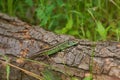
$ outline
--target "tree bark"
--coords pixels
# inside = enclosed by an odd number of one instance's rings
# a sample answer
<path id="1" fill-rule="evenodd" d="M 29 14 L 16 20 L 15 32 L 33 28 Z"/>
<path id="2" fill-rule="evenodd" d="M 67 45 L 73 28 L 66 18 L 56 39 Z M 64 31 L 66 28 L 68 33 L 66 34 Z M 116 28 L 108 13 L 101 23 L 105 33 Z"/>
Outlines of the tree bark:
<path id="1" fill-rule="evenodd" d="M 92 42 L 87 40 L 83 40 L 77 39 L 71 36 L 65 35 L 60 35 L 47 31 L 43 29 L 38 26 L 32 26 L 16 18 L 10 17 L 4 14 L 0 13 L 0 54 L 7 56 L 9 58 L 9 62 L 26 70 L 36 73 L 36 74 L 41 75 L 40 71 L 42 71 L 45 66 L 44 67 L 38 64 L 31 62 L 22 60 L 22 58 L 26 58 L 26 57 L 35 53 L 42 50 L 50 48 L 50 47 L 62 42 L 73 39 L 77 40 L 80 42 L 75 46 L 73 46 L 57 53 L 53 55 L 48 58 L 44 56 L 40 57 L 38 57 L 34 60 L 45 62 L 43 63 L 50 64 L 48 65 L 53 67 L 49 68 L 55 71 L 60 72 L 61 76 L 68 77 L 68 76 L 63 75 L 66 74 L 70 76 L 75 76 L 79 78 L 81 80 L 86 76 L 89 74 L 93 75 L 94 80 L 120 80 L 120 42 L 111 41 L 101 42 Z M 11 67 L 10 74 L 10 80 L 38 80 L 20 70 L 13 67 Z M 0 79 L 2 80 L 6 80 L 6 68 L 5 66 L 2 62 L 0 65 Z M 4 57 L 2 56 L 1 55 L 0 60 L 4 61 Z M 68 78 L 64 80 L 69 80 L 69 78 Z"/>

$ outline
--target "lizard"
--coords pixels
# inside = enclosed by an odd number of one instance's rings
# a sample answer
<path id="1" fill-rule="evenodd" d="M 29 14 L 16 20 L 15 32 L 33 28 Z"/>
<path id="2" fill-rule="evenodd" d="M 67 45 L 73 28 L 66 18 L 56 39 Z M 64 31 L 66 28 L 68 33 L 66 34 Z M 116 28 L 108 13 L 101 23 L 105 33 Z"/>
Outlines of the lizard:
<path id="1" fill-rule="evenodd" d="M 48 56 L 56 53 L 69 47 L 74 46 L 78 44 L 78 40 L 69 40 L 59 43 L 58 44 L 47 49 L 45 49 L 41 51 L 41 50 L 37 52 L 33 53 L 35 54 L 27 55 L 26 57 L 22 57 L 14 55 L 11 56 L 13 56 L 17 58 L 19 58 L 17 59 L 21 61 L 21 58 L 23 60 L 24 59 L 28 60 L 33 59 L 40 56 Z M 6 54 L 9 55 L 11 54 Z"/>
<path id="2" fill-rule="evenodd" d="M 46 50 L 46 49 L 41 51 L 41 50 L 32 54 L 27 56 L 27 58 L 32 59 L 36 58 L 37 57 L 43 55 L 45 55 L 49 56 L 58 52 L 67 48 L 78 44 L 78 41 L 76 40 L 69 40 L 62 42 L 56 45 L 51 47 Z"/>

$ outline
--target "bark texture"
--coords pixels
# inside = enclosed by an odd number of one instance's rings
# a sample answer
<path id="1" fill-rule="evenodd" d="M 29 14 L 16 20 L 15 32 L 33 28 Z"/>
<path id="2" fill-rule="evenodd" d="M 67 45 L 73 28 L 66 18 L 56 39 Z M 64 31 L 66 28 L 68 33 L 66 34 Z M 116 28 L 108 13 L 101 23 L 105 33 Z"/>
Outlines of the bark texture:
<path id="1" fill-rule="evenodd" d="M 81 80 L 91 72 L 93 75 L 94 80 L 120 80 L 120 42 L 111 41 L 107 42 L 93 42 L 86 40 L 81 40 L 77 39 L 80 42 L 75 46 L 73 46 L 57 53 L 54 55 L 50 56 L 49 61 L 47 61 L 48 59 L 46 58 L 42 59 L 43 57 L 39 57 L 34 60 L 42 61 L 49 64 L 52 68 L 54 71 L 60 72 L 61 76 L 63 76 L 63 74 L 67 74 L 70 76 L 75 76 L 79 78 L 79 80 Z M 74 39 L 76 40 L 74 37 L 66 35 L 58 35 L 51 32 L 47 31 L 43 29 L 38 26 L 31 26 L 24 22 L 16 18 L 10 17 L 4 14 L 0 13 L 0 54 L 5 55 L 9 57 L 9 61 L 10 63 L 25 69 L 29 71 L 33 72 L 41 76 L 40 71 L 44 69 L 43 68 L 42 66 L 31 62 L 27 62 L 23 64 L 16 62 L 17 61 L 16 56 L 19 57 L 26 57 L 29 55 L 31 55 L 38 51 L 50 48 L 50 47 L 55 45 L 58 43 L 68 40 Z M 36 79 L 15 68 L 11 67 L 10 78 L 10 80 L 36 80 Z M 6 68 L 4 64 L 2 63 L 0 63 L 0 79 L 2 80 L 6 80 L 6 75 L 5 68 Z M 69 80 L 69 78 L 63 78 L 63 80 Z M 3 60 L 3 56 L 1 56 L 0 59 Z"/>

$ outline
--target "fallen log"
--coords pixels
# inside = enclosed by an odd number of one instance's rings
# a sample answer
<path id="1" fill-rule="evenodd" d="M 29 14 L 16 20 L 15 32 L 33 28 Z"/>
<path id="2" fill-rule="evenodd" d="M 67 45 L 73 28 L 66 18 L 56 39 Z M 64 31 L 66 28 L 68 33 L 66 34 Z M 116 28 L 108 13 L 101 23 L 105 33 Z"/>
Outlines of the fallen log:
<path id="1" fill-rule="evenodd" d="M 120 42 L 113 41 L 109 41 L 93 42 L 86 40 L 75 39 L 74 37 L 66 35 L 60 35 L 47 31 L 43 29 L 38 26 L 32 26 L 16 18 L 7 16 L 7 15 L 0 13 L 0 54 L 9 57 L 9 62 L 24 69 L 35 73 L 41 76 L 41 71 L 44 70 L 42 65 L 27 61 L 22 61 L 23 58 L 30 58 L 27 56 L 31 55 L 31 56 L 37 52 L 38 52 L 49 49 L 50 48 L 58 43 L 61 43 L 68 40 L 77 40 L 78 44 L 58 52 L 56 54 L 52 55 L 48 58 L 44 56 L 39 56 L 34 59 L 35 60 L 44 62 L 50 66 L 52 70 L 57 71 L 57 73 L 61 73 L 61 76 L 65 75 L 74 76 L 78 77 L 81 80 L 88 74 L 92 74 L 94 80 L 119 80 L 120 78 Z M 10 80 L 36 80 L 36 78 L 24 73 L 24 72 L 18 69 L 11 67 L 10 74 Z M 6 80 L 6 73 L 5 69 L 7 68 L 5 66 L 2 62 L 0 65 L 0 80 Z M 0 60 L 4 61 L 4 57 L 0 55 Z M 62 80 L 67 80 L 66 78 Z"/>

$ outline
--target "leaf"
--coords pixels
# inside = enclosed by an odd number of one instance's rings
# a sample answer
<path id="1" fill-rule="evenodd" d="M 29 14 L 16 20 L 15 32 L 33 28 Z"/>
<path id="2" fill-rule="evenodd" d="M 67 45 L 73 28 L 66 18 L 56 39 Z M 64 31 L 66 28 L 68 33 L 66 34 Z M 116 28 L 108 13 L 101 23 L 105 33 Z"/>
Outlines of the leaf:
<path id="1" fill-rule="evenodd" d="M 44 69 L 46 70 L 42 73 L 44 77 L 44 80 L 60 80 L 58 76 L 54 75 L 52 71 L 47 69 Z"/>
<path id="2" fill-rule="evenodd" d="M 72 35 L 76 36 L 79 35 L 79 34 L 78 30 L 69 30 L 69 34 Z"/>
<path id="3" fill-rule="evenodd" d="M 90 40 L 92 40 L 91 33 L 88 29 L 86 32 L 86 37 Z"/>
<path id="4" fill-rule="evenodd" d="M 33 5 L 33 0 L 25 0 L 25 4 L 26 2 L 31 8 Z"/>
<path id="5" fill-rule="evenodd" d="M 50 30 L 51 30 L 55 27 L 51 26 L 53 25 L 55 21 L 53 20 L 52 20 L 49 25 L 48 28 Z"/>
<path id="6" fill-rule="evenodd" d="M 81 12 L 75 11 L 76 10 L 72 10 L 69 12 L 77 14 L 78 16 L 79 14 L 79 17 L 83 18 L 84 17 Z"/>
<path id="7" fill-rule="evenodd" d="M 64 0 L 56 0 L 56 1 L 58 5 L 58 6 L 63 7 L 61 6 L 65 6 L 65 5 L 63 1 Z"/>
<path id="8" fill-rule="evenodd" d="M 72 77 L 71 80 L 80 80 L 78 78 L 74 77 Z"/>
<path id="9" fill-rule="evenodd" d="M 6 65 L 6 70 L 7 74 L 6 78 L 7 76 L 7 80 L 9 80 L 10 70 L 10 66 L 8 65 Z"/>
<path id="10" fill-rule="evenodd" d="M 47 24 L 49 17 L 47 17 L 45 13 L 44 8 L 40 8 L 40 7 L 36 9 L 36 14 L 39 20 L 40 18 L 41 21 L 40 26 L 44 26 L 43 27 Z"/>
<path id="11" fill-rule="evenodd" d="M 82 80 L 92 80 L 92 76 L 91 75 L 86 77 Z"/>
<path id="12" fill-rule="evenodd" d="M 100 21 L 97 22 L 97 26 L 96 30 L 99 34 L 103 40 L 106 40 L 107 35 L 107 31 L 106 30 L 103 26 Z"/>
<path id="13" fill-rule="evenodd" d="M 68 32 L 68 31 L 72 29 L 73 24 L 73 20 L 71 15 L 69 19 L 68 17 L 68 21 L 65 27 L 66 28 L 63 28 L 61 33 L 63 33 L 63 34 Z"/>
<path id="14" fill-rule="evenodd" d="M 67 23 L 65 27 L 65 28 L 69 30 L 71 29 L 73 25 L 73 20 L 71 15 L 70 18 L 69 18 Z"/>
<path id="15" fill-rule="evenodd" d="M 45 14 L 48 16 L 52 17 L 51 14 L 53 13 L 53 9 L 56 7 L 53 5 L 47 5 L 45 10 Z"/>

